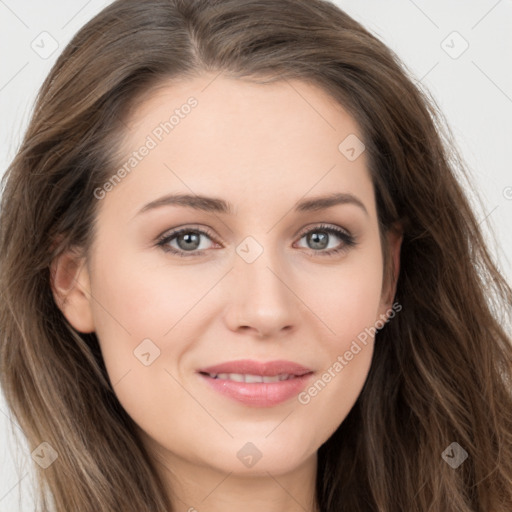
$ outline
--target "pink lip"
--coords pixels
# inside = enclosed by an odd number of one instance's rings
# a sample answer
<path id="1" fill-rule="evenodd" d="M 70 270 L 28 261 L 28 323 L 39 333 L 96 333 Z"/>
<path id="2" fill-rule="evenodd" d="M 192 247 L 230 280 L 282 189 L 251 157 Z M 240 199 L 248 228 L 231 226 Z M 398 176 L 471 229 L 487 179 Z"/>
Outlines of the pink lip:
<path id="1" fill-rule="evenodd" d="M 270 407 L 281 403 L 298 394 L 306 385 L 313 374 L 312 370 L 293 362 L 280 360 L 272 361 L 263 363 L 251 360 L 238 360 L 200 369 L 198 373 L 214 390 L 248 406 L 259 407 Z M 231 373 L 267 376 L 275 376 L 281 374 L 295 375 L 292 379 L 269 383 L 249 383 L 213 378 L 207 374 Z"/>

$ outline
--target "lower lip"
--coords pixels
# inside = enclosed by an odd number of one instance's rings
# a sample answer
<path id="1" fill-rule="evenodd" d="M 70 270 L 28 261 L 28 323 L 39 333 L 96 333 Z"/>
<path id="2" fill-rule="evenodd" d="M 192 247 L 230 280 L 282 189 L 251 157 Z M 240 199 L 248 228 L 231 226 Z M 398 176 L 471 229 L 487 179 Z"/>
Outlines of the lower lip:
<path id="1" fill-rule="evenodd" d="M 258 407 L 271 407 L 279 404 L 297 395 L 303 390 L 313 374 L 313 372 L 287 380 L 270 383 L 249 383 L 220 379 L 216 379 L 203 374 L 199 374 L 214 390 L 230 398 L 249 406 Z"/>

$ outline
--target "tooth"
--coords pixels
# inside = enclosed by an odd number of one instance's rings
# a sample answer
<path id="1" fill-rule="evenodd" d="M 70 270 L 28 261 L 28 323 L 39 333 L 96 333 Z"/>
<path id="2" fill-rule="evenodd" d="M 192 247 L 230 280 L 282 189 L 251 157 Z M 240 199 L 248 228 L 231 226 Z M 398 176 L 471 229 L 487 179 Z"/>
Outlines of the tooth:
<path id="1" fill-rule="evenodd" d="M 274 376 L 264 376 L 248 374 L 226 373 L 221 373 L 217 374 L 213 373 L 208 373 L 209 377 L 215 379 L 229 380 L 237 382 L 256 383 L 272 383 L 287 380 L 294 378 L 294 375 L 290 374 L 281 374 Z"/>
<path id="2" fill-rule="evenodd" d="M 263 377 L 258 375 L 253 375 L 247 374 L 249 375 L 245 375 L 245 382 L 248 383 L 259 383 L 263 382 Z"/>
<path id="3" fill-rule="evenodd" d="M 238 382 L 244 382 L 244 376 L 243 374 L 239 374 L 233 373 L 228 375 L 229 380 L 230 380 Z"/>

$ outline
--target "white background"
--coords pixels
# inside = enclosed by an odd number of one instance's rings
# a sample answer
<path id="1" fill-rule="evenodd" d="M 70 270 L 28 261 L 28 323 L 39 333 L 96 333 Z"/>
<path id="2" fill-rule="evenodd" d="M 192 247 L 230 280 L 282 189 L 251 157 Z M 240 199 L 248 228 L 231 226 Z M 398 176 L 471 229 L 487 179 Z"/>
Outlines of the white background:
<path id="1" fill-rule="evenodd" d="M 500 267 L 512 282 L 512 231 L 509 226 L 512 215 L 512 173 L 507 157 L 510 151 L 512 128 L 512 0 L 474 0 L 465 2 L 454 0 L 337 0 L 337 4 L 374 33 L 397 53 L 408 67 L 414 78 L 430 90 L 447 119 L 463 156 L 473 174 L 476 187 L 485 203 L 478 214 Z M 30 0 L 0 0 L 0 174 L 4 171 L 15 153 L 30 113 L 36 93 L 59 53 L 80 27 L 110 2 L 95 0 L 40 1 Z M 0 398 L 0 512 L 31 511 L 30 488 L 30 454 L 23 443 L 18 449 L 10 431 L 21 432 L 12 420 L 4 402 Z M 52 51 L 52 44 L 59 45 L 50 57 L 43 53 Z M 17 458 L 22 468 L 16 469 L 13 461 Z M 457 56 L 466 44 L 470 45 L 465 52 Z M 23 496 L 22 507 L 18 501 L 19 493 Z M 495 231 L 494 239 L 490 233 L 490 226 Z"/>

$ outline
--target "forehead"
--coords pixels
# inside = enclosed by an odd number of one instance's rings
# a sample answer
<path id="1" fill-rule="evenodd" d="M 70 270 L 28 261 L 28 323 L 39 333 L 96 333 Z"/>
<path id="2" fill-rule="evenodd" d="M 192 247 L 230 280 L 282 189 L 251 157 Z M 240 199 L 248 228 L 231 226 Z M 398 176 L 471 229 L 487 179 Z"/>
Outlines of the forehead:
<path id="1" fill-rule="evenodd" d="M 234 121 L 241 137 L 245 137 L 248 133 L 254 137 L 271 133 L 275 130 L 285 131 L 290 138 L 293 134 L 301 136 L 306 135 L 313 139 L 316 131 L 321 138 L 328 132 L 339 137 L 345 132 L 355 134 L 362 138 L 357 123 L 340 104 L 318 85 L 297 79 L 275 80 L 264 83 L 245 78 L 236 79 L 209 73 L 205 73 L 193 78 L 178 78 L 162 81 L 139 96 L 132 106 L 131 113 L 125 126 L 129 127 L 126 139 L 127 143 L 143 133 L 149 133 L 155 129 L 154 122 L 164 122 L 170 120 L 175 112 L 174 128 L 183 121 L 183 110 L 186 118 L 190 112 L 186 105 L 191 98 L 196 100 L 198 108 L 193 108 L 191 119 L 186 124 L 202 124 L 203 128 L 209 131 L 208 136 L 212 135 L 211 125 L 206 124 L 207 121 L 214 122 L 215 132 L 220 135 L 228 131 Z M 179 134 L 179 130 L 175 129 L 172 135 Z"/>
<path id="2" fill-rule="evenodd" d="M 149 91 L 134 104 L 126 123 L 127 129 L 119 154 L 119 167 L 132 159 L 133 168 L 127 165 L 128 174 L 109 196 L 109 200 L 123 193 L 126 200 L 135 207 L 138 200 L 155 200 L 154 193 L 173 192 L 193 193 L 221 197 L 243 208 L 248 199 L 259 197 L 261 207 L 264 200 L 282 205 L 288 198 L 295 203 L 300 197 L 330 192 L 347 192 L 368 196 L 372 189 L 360 130 L 356 122 L 344 108 L 318 86 L 298 80 L 277 81 L 264 84 L 212 74 L 205 74 L 194 78 L 164 82 Z M 346 149 L 362 152 L 356 159 Z M 145 146 L 144 156 L 137 155 Z"/>

